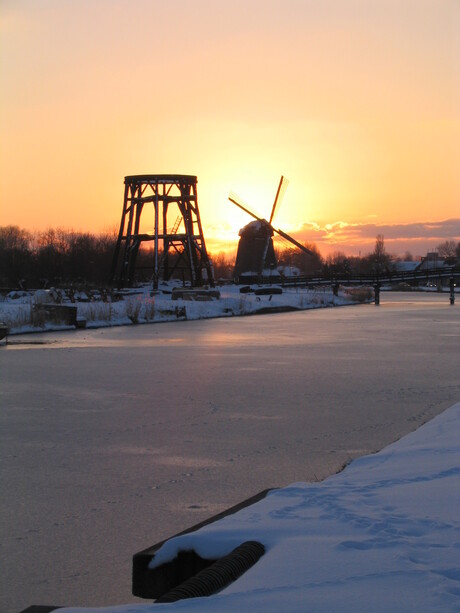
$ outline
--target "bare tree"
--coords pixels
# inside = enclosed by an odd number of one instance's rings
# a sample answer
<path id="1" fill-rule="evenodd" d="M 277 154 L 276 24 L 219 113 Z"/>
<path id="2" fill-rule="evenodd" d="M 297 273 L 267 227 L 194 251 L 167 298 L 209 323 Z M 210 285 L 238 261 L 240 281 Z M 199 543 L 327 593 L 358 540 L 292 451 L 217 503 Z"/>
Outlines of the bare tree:
<path id="1" fill-rule="evenodd" d="M 22 287 L 28 272 L 32 266 L 32 260 L 31 247 L 32 237 L 30 233 L 16 226 L 6 226 L 0 227 L 0 286 L 5 287 Z"/>
<path id="2" fill-rule="evenodd" d="M 295 267 L 300 271 L 302 275 L 313 275 L 318 274 L 321 272 L 323 264 L 323 259 L 316 244 L 311 242 L 304 242 L 304 246 L 308 248 L 313 254 L 308 254 L 297 248 L 286 247 L 282 249 L 275 248 L 276 258 L 279 266 L 291 266 Z"/>
<path id="3" fill-rule="evenodd" d="M 324 269 L 326 274 L 349 274 L 351 271 L 350 259 L 346 255 L 346 254 L 340 251 L 335 251 L 326 257 Z"/>
<path id="4" fill-rule="evenodd" d="M 450 257 L 456 257 L 457 245 L 456 241 L 452 240 L 447 240 L 437 245 L 437 250 L 440 256 L 445 258 Z"/>
<path id="5" fill-rule="evenodd" d="M 233 275 L 234 261 L 234 255 L 229 255 L 223 252 L 219 252 L 219 253 L 215 255 L 211 255 L 211 258 L 214 271 L 214 275 L 216 279 L 232 279 Z"/>
<path id="6" fill-rule="evenodd" d="M 376 241 L 374 251 L 371 255 L 371 260 L 374 267 L 377 271 L 381 271 L 387 267 L 390 260 L 390 256 L 386 252 L 384 241 L 384 236 L 381 234 L 377 234 Z"/>
<path id="7" fill-rule="evenodd" d="M 374 253 L 376 260 L 381 260 L 385 257 L 386 253 L 384 242 L 384 235 L 379 233 L 376 237 L 376 241 L 374 251 Z"/>
<path id="8" fill-rule="evenodd" d="M 312 242 L 305 242 L 304 246 L 308 248 L 313 254 L 309 255 L 304 252 L 298 252 L 299 267 L 304 274 L 319 274 L 322 270 L 323 263 L 323 259 L 319 250 L 316 244 Z"/>

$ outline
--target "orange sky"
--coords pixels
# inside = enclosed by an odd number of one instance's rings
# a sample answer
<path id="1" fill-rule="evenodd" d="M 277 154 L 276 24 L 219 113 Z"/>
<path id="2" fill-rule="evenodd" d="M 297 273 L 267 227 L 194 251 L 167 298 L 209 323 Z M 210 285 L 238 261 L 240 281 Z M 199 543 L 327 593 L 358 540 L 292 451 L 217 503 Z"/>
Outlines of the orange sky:
<path id="1" fill-rule="evenodd" d="M 409 249 L 417 254 L 446 239 L 460 239 L 460 1 L 451 0 L 231 0 L 2 0 L 0 7 L 0 225 L 14 224 L 34 231 L 53 227 L 96 232 L 119 227 L 125 175 L 148 173 L 197 174 L 201 216 L 209 249 L 214 252 L 236 246 L 238 229 L 250 219 L 226 200 L 230 191 L 235 191 L 260 215 L 268 217 L 281 173 L 291 181 L 273 223 L 298 239 L 316 241 L 322 253 L 340 249 L 348 253 L 371 250 L 377 233 L 384 233 L 388 250 L 397 254 Z"/>

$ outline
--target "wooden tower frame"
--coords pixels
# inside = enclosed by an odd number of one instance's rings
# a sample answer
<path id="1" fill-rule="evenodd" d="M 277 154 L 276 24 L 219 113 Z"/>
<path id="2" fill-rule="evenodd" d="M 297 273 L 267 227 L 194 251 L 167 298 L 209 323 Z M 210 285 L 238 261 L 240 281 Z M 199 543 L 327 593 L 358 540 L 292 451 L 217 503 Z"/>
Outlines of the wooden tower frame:
<path id="1" fill-rule="evenodd" d="M 153 288 L 157 289 L 160 278 L 166 281 L 175 276 L 195 287 L 207 284 L 214 286 L 213 271 L 206 249 L 198 207 L 197 190 L 197 177 L 189 175 L 134 175 L 125 177 L 125 185 L 122 217 L 111 269 L 110 283 L 119 287 L 131 287 L 136 281 L 136 261 L 141 243 L 148 241 L 153 242 L 153 262 L 149 267 L 152 271 Z M 147 230 L 143 225 L 147 216 Z"/>

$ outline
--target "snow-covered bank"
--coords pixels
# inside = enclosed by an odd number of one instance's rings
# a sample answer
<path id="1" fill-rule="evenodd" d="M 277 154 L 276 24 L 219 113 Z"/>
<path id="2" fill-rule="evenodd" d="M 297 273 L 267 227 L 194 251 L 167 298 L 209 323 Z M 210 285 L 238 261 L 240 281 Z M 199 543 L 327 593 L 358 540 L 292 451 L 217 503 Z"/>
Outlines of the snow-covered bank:
<path id="1" fill-rule="evenodd" d="M 458 611 L 460 592 L 460 515 L 460 402 L 422 427 L 376 454 L 356 459 L 342 472 L 320 483 L 297 483 L 271 493 L 264 500 L 191 534 L 169 540 L 158 553 L 157 563 L 172 558 L 177 551 L 192 548 L 203 557 L 219 557 L 246 540 L 258 540 L 266 546 L 266 553 L 254 567 L 220 593 L 210 597 L 185 600 L 172 604 L 138 604 L 99 608 L 64 608 L 63 613 L 92 612 L 142 613 L 166 611 L 290 611 Z"/>
<path id="2" fill-rule="evenodd" d="M 342 289 L 336 297 L 330 288 L 311 290 L 304 288 L 292 288 L 284 289 L 282 294 L 258 295 L 254 292 L 240 293 L 240 286 L 230 285 L 219 288 L 220 297 L 207 300 L 196 300 L 172 299 L 172 290 L 174 285 L 163 287 L 163 291 L 153 294 L 148 287 L 121 293 L 121 299 L 113 301 L 91 300 L 84 294 L 76 296 L 73 305 L 77 307 L 77 317 L 85 322 L 86 327 L 91 328 L 182 320 L 191 320 L 220 317 L 228 317 L 254 314 L 261 312 L 292 309 L 299 310 L 339 306 L 373 300 L 372 290 L 368 288 Z M 70 327 L 51 321 L 44 321 L 37 325 L 32 325 L 34 296 L 26 292 L 16 292 L 0 301 L 0 322 L 6 323 L 10 334 L 14 334 L 68 329 Z"/>

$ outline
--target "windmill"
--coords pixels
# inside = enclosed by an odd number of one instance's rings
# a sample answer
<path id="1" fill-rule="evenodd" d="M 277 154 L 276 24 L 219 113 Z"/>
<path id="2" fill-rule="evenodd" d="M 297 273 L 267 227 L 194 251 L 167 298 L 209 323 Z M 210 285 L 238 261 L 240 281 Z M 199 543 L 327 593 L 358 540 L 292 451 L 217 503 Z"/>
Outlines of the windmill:
<path id="1" fill-rule="evenodd" d="M 288 182 L 282 175 L 280 181 L 272 208 L 269 221 L 259 217 L 246 208 L 235 194 L 230 193 L 229 200 L 255 219 L 239 231 L 240 237 L 235 265 L 234 278 L 237 283 L 250 283 L 260 281 L 267 277 L 272 280 L 279 277 L 273 242 L 273 237 L 275 233 L 309 255 L 314 255 L 311 251 L 286 233 L 279 229 L 274 228 L 272 224 L 276 208 L 286 189 Z"/>

